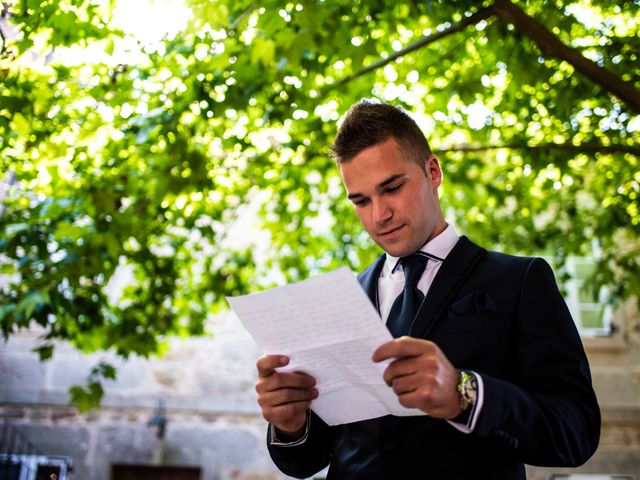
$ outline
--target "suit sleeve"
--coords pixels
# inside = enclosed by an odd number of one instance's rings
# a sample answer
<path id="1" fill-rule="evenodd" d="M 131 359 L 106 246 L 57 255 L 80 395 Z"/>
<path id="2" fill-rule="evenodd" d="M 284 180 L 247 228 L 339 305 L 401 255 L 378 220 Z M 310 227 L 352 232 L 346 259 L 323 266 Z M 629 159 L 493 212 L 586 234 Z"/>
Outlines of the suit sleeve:
<path id="1" fill-rule="evenodd" d="M 484 385 L 484 405 L 476 426 L 475 434 L 486 437 L 503 446 L 519 461 L 532 465 L 570 467 L 581 465 L 594 453 L 599 441 L 600 429 L 600 412 L 592 385 L 588 362 L 578 333 L 564 300 L 559 292 L 551 268 L 540 258 L 531 260 L 526 270 L 521 285 L 517 313 L 514 351 L 517 363 L 515 371 L 517 378 L 506 381 L 482 374 Z"/>
<path id="2" fill-rule="evenodd" d="M 282 446 L 272 445 L 271 438 L 271 428 L 268 429 L 267 438 L 267 444 L 270 455 L 277 467 L 284 473 L 295 478 L 306 478 L 311 476 L 327 466 L 331 459 L 332 429 L 315 414 L 311 411 L 309 417 L 310 424 L 306 441 L 294 446 Z"/>

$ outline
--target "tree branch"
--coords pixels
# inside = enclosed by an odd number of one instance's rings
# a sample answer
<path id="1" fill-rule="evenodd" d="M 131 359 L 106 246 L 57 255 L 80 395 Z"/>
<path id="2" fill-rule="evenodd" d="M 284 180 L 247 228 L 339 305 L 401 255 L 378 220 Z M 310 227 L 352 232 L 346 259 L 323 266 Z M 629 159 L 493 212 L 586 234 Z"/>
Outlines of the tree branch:
<path id="1" fill-rule="evenodd" d="M 237 31 L 238 28 L 241 22 L 249 16 L 252 12 L 258 8 L 258 6 L 255 2 L 254 4 L 250 5 L 246 10 L 239 15 L 237 19 L 234 20 L 232 24 L 228 27 L 227 32 L 232 31 Z"/>
<path id="2" fill-rule="evenodd" d="M 465 145 L 451 148 L 435 149 L 432 152 L 436 154 L 454 152 L 476 152 L 501 149 L 522 150 L 563 150 L 578 153 L 628 153 L 640 157 L 640 148 L 636 148 L 626 145 L 612 145 L 606 146 L 598 144 L 584 144 L 580 145 L 548 143 L 539 145 L 517 144 L 491 145 L 487 146 L 467 146 Z"/>
<path id="3" fill-rule="evenodd" d="M 421 38 L 403 49 L 393 53 L 386 58 L 380 60 L 366 67 L 355 73 L 340 80 L 336 83 L 331 86 L 341 86 L 352 80 L 384 66 L 398 58 L 432 43 L 440 39 L 464 29 L 468 26 L 479 23 L 480 21 L 490 17 L 494 13 L 492 5 L 482 9 L 449 28 Z"/>
<path id="4" fill-rule="evenodd" d="M 530 38 L 540 49 L 544 55 L 557 58 L 565 61 L 572 65 L 575 69 L 617 97 L 629 106 L 632 111 L 640 114 L 640 92 L 632 83 L 625 81 L 607 69 L 588 59 L 581 54 L 579 50 L 566 45 L 545 26 L 535 19 L 529 16 L 519 7 L 509 0 L 494 0 L 493 11 L 503 20 L 514 25 L 520 33 Z"/>

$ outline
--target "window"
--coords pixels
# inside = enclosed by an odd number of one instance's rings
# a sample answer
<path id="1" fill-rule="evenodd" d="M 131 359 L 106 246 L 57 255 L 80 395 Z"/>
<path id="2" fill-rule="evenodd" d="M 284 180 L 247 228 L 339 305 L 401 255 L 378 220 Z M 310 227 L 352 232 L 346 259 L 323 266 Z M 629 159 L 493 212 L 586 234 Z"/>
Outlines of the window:
<path id="1" fill-rule="evenodd" d="M 57 475 L 58 480 L 68 480 L 71 469 L 71 458 L 62 456 L 28 455 L 0 454 L 0 479 L 7 480 L 49 480 L 52 473 Z"/>
<path id="2" fill-rule="evenodd" d="M 588 282 L 596 267 L 593 259 L 585 257 L 568 257 L 566 267 L 572 278 L 564 284 L 567 292 L 566 300 L 573 317 L 582 336 L 589 337 L 609 336 L 612 332 L 612 307 L 605 303 L 609 292 L 606 286 L 599 287 L 598 298 L 594 299 L 593 288 Z"/>

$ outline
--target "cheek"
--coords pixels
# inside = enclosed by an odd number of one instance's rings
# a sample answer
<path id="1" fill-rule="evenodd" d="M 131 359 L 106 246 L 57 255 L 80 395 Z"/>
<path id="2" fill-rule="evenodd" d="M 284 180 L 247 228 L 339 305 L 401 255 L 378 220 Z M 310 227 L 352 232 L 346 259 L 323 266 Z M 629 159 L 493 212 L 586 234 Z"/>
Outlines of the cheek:
<path id="1" fill-rule="evenodd" d="M 422 225 L 427 223 L 432 215 L 432 203 L 428 195 L 423 192 L 415 192 L 415 193 L 407 204 L 409 213 L 416 223 Z"/>
<path id="2" fill-rule="evenodd" d="M 371 221 L 370 223 L 370 209 L 364 208 L 359 208 L 361 209 L 356 209 L 356 214 L 359 220 L 364 227 L 368 232 Z"/>

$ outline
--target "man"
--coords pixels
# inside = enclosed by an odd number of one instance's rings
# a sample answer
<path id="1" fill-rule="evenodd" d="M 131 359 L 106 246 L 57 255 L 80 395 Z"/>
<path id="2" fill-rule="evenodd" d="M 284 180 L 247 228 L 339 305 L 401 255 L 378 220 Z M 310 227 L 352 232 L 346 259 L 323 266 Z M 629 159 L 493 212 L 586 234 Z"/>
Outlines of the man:
<path id="1" fill-rule="evenodd" d="M 330 428 L 309 409 L 312 400 L 318 396 L 313 378 L 303 373 L 282 373 L 276 370 L 289 362 L 283 355 L 268 355 L 259 359 L 256 389 L 264 418 L 269 421 L 268 448 L 275 463 L 284 473 L 303 479 L 330 464 L 328 478 L 347 479 L 525 479 L 524 464 L 566 467 L 583 464 L 594 452 L 599 441 L 600 415 L 581 341 L 547 263 L 538 258 L 515 257 L 485 250 L 458 234 L 444 221 L 437 192 L 442 180 L 440 165 L 419 128 L 407 114 L 393 106 L 363 100 L 348 111 L 332 148 L 349 197 L 365 230 L 385 252 L 358 279 L 396 338 L 372 352 L 372 361 L 392 360 L 383 375 L 403 406 L 420 409 L 428 415 L 407 417 L 388 416 Z"/>

